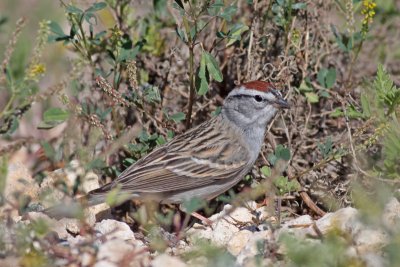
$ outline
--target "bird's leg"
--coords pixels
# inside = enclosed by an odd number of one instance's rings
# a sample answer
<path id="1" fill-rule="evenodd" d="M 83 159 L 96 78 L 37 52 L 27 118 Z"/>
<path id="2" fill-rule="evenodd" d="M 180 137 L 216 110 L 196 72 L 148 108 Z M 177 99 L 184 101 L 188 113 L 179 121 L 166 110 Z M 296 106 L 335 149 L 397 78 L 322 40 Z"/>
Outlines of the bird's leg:
<path id="1" fill-rule="evenodd" d="M 192 216 L 200 220 L 208 226 L 210 226 L 211 228 L 213 221 L 207 218 L 196 212 L 192 212 L 194 213 L 191 213 Z"/>
<path id="2" fill-rule="evenodd" d="M 211 226 L 213 222 L 209 219 L 196 212 L 192 212 L 191 214 L 190 212 L 190 215 L 200 220 L 206 225 L 211 227 Z M 179 209 L 187 214 L 189 213 L 187 211 L 183 204 L 180 204 L 179 207 Z"/>

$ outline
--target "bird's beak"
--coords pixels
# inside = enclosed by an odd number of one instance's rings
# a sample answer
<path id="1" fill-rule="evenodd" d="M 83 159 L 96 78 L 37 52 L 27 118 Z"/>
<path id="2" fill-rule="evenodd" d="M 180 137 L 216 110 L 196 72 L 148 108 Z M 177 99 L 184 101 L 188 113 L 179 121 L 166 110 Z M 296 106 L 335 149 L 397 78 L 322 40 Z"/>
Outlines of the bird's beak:
<path id="1" fill-rule="evenodd" d="M 291 107 L 288 102 L 281 97 L 279 97 L 273 104 L 274 107 L 280 109 L 290 109 Z"/>

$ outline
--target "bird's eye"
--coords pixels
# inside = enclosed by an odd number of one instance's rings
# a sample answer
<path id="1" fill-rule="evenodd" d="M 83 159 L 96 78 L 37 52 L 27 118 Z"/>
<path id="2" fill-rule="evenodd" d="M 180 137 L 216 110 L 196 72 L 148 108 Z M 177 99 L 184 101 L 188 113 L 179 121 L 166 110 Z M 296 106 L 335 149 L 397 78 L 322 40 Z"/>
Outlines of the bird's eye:
<path id="1" fill-rule="evenodd" d="M 262 96 L 258 95 L 255 95 L 254 98 L 257 102 L 261 102 L 263 100 Z"/>

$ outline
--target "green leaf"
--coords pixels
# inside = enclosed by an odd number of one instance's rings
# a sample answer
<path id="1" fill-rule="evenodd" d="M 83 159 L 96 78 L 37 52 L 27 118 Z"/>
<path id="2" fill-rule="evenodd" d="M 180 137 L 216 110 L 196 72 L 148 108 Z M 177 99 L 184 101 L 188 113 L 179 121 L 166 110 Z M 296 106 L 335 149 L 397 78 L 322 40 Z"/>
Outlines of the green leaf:
<path id="1" fill-rule="evenodd" d="M 49 109 L 44 112 L 44 120 L 49 121 L 63 121 L 69 118 L 70 114 L 69 111 L 65 110 L 62 109 L 57 107 L 54 107 Z"/>
<path id="2" fill-rule="evenodd" d="M 177 113 L 170 116 L 170 119 L 174 121 L 176 123 L 177 123 L 185 118 L 185 114 L 181 112 L 179 113 Z"/>
<path id="3" fill-rule="evenodd" d="M 285 193 L 285 191 L 286 185 L 288 181 L 288 177 L 280 176 L 275 180 L 274 184 L 279 190 L 280 188 L 280 193 Z"/>
<path id="4" fill-rule="evenodd" d="M 286 161 L 289 161 L 290 159 L 290 150 L 287 148 L 283 148 L 285 149 L 282 149 L 280 154 L 280 158 Z"/>
<path id="5" fill-rule="evenodd" d="M 145 44 L 146 42 L 147 41 L 143 39 L 143 40 L 138 41 L 135 45 L 133 49 L 129 49 L 121 48 L 121 51 L 119 56 L 117 60 L 118 63 L 124 60 L 130 60 L 134 59 L 139 52 Z"/>
<path id="6" fill-rule="evenodd" d="M 105 78 L 104 74 L 101 69 L 97 68 L 95 68 L 95 74 L 104 78 Z"/>
<path id="7" fill-rule="evenodd" d="M 37 129 L 48 130 L 46 129 L 51 129 L 58 125 L 62 123 L 62 121 L 42 121 L 38 124 Z"/>
<path id="8" fill-rule="evenodd" d="M 203 52 L 201 56 L 200 66 L 199 73 L 199 77 L 202 78 L 206 78 L 206 71 L 207 57 L 206 52 Z"/>
<path id="9" fill-rule="evenodd" d="M 105 161 L 101 159 L 95 159 L 85 166 L 85 169 L 88 170 L 92 170 L 96 168 L 98 169 L 100 168 L 104 168 L 106 165 Z"/>
<path id="10" fill-rule="evenodd" d="M 85 22 L 86 20 L 89 24 L 93 25 L 97 25 L 97 18 L 95 14 L 89 13 L 85 13 L 84 16 Z"/>
<path id="11" fill-rule="evenodd" d="M 310 87 L 307 85 L 308 84 L 304 82 L 300 84 L 299 89 L 299 90 L 303 92 L 306 91 L 311 91 L 314 89 Z"/>
<path id="12" fill-rule="evenodd" d="M 326 74 L 327 76 L 328 70 L 325 68 L 321 68 L 318 73 L 318 74 L 317 78 L 319 83 L 322 87 L 327 88 L 325 80 Z"/>
<path id="13" fill-rule="evenodd" d="M 176 27 L 176 32 L 181 39 L 182 39 L 184 43 L 187 43 L 187 41 L 183 30 L 181 30 Z"/>
<path id="14" fill-rule="evenodd" d="M 216 36 L 223 39 L 224 38 L 228 37 L 228 35 L 227 35 L 221 31 L 218 31 L 216 34 Z"/>
<path id="15" fill-rule="evenodd" d="M 120 204 L 131 198 L 131 197 L 129 194 L 125 193 L 120 193 L 122 185 L 118 184 L 117 187 L 113 188 L 107 195 L 105 202 L 108 205 L 112 207 Z"/>
<path id="16" fill-rule="evenodd" d="M 355 106 L 351 104 L 348 111 L 347 112 L 347 116 L 350 118 L 365 118 L 364 114 L 363 114 L 359 111 L 357 110 Z"/>
<path id="17" fill-rule="evenodd" d="M 212 117 L 213 116 L 217 116 L 220 112 L 222 108 L 220 105 L 218 108 L 217 106 L 217 109 L 211 112 Z"/>
<path id="18" fill-rule="evenodd" d="M 230 6 L 226 8 L 219 14 L 218 13 L 218 17 L 220 17 L 228 21 L 231 21 L 231 15 L 235 14 L 237 12 L 238 8 L 237 6 L 233 5 L 231 6 Z"/>
<path id="19" fill-rule="evenodd" d="M 67 12 L 71 13 L 75 13 L 79 14 L 84 12 L 80 9 L 76 7 L 69 5 L 66 7 Z"/>
<path id="20" fill-rule="evenodd" d="M 236 41 L 241 40 L 241 34 L 246 31 L 249 30 L 249 27 L 245 25 L 241 24 L 243 23 L 238 23 L 230 32 L 229 34 L 231 35 L 230 39 L 226 46 L 227 47 L 231 45 L 236 42 Z"/>
<path id="21" fill-rule="evenodd" d="M 159 18 L 164 18 L 167 12 L 167 1 L 165 0 L 153 0 L 153 7 L 155 11 L 156 16 Z"/>
<path id="22" fill-rule="evenodd" d="M 323 143 L 317 142 L 317 145 L 321 152 L 324 157 L 326 156 L 325 149 L 323 145 L 321 144 Z"/>
<path id="23" fill-rule="evenodd" d="M 305 95 L 307 99 L 310 103 L 318 103 L 319 101 L 319 97 L 316 93 L 312 92 L 306 92 Z"/>
<path id="24" fill-rule="evenodd" d="M 161 146 L 167 142 L 168 141 L 161 137 L 158 137 L 156 141 L 157 145 L 160 146 Z"/>
<path id="25" fill-rule="evenodd" d="M 322 97 L 329 98 L 330 96 L 329 92 L 325 91 L 321 91 L 319 92 Z"/>
<path id="26" fill-rule="evenodd" d="M 216 81 L 221 82 L 222 82 L 223 78 L 222 74 L 219 68 L 219 66 L 216 60 L 211 54 L 207 52 L 203 52 L 206 56 L 206 62 L 207 68 L 211 75 Z"/>
<path id="27" fill-rule="evenodd" d="M 48 24 L 49 26 L 51 31 L 59 36 L 64 36 L 66 35 L 63 31 L 59 24 L 53 21 L 52 21 Z"/>
<path id="28" fill-rule="evenodd" d="M 281 159 L 285 161 L 289 161 L 290 159 L 290 150 L 287 148 L 281 145 L 278 145 L 275 152 L 275 155 L 277 159 Z"/>
<path id="29" fill-rule="evenodd" d="M 307 8 L 307 4 L 305 3 L 297 3 L 293 5 L 292 4 L 292 8 L 293 10 L 300 9 L 305 9 Z"/>
<path id="30" fill-rule="evenodd" d="M 278 158 L 273 154 L 268 154 L 268 160 L 270 163 L 270 164 L 274 166 L 277 161 Z"/>
<path id="31" fill-rule="evenodd" d="M 199 76 L 200 82 L 199 87 L 196 86 L 198 90 L 198 94 L 201 95 L 203 95 L 207 93 L 208 89 L 209 88 L 208 83 L 206 78 L 200 78 Z"/>
<path id="32" fill-rule="evenodd" d="M 266 177 L 270 177 L 272 173 L 271 168 L 267 166 L 263 166 L 261 169 L 261 173 Z"/>
<path id="33" fill-rule="evenodd" d="M 51 160 L 53 161 L 54 157 L 55 157 L 55 153 L 53 148 L 48 142 L 44 141 L 41 142 L 41 143 L 44 150 L 45 155 Z"/>
<path id="34" fill-rule="evenodd" d="M 300 188 L 299 184 L 295 181 L 294 180 L 289 182 L 288 182 L 286 186 L 288 192 L 296 191 L 300 189 Z"/>
<path id="35" fill-rule="evenodd" d="M 330 114 L 330 116 L 335 117 L 343 117 L 344 115 L 343 109 L 341 108 L 337 108 L 334 112 Z"/>
<path id="36" fill-rule="evenodd" d="M 4 15 L 1 15 L 0 18 L 0 26 L 6 23 L 8 20 L 9 19 L 8 16 Z"/>
<path id="37" fill-rule="evenodd" d="M 44 121 L 40 122 L 37 128 L 40 129 L 50 129 L 60 124 L 64 121 L 69 118 L 70 114 L 69 111 L 56 107 L 47 110 L 44 114 Z"/>
<path id="38" fill-rule="evenodd" d="M 90 8 L 86 9 L 85 12 L 94 12 L 99 11 L 103 9 L 107 6 L 107 3 L 103 2 L 101 2 L 93 4 Z"/>
<path id="39" fill-rule="evenodd" d="M 0 169 L 0 196 L 3 196 L 6 185 L 6 182 L 8 170 L 7 165 L 8 167 L 8 158 L 4 155 L 3 154 L 2 161 Z M 4 204 L 0 202 L 0 205 Z M 3 198 L 0 199 L 3 200 Z"/>
<path id="40" fill-rule="evenodd" d="M 325 153 L 327 153 L 332 150 L 332 141 L 331 137 L 328 137 L 328 138 L 325 145 Z"/>
<path id="41" fill-rule="evenodd" d="M 330 68 L 327 73 L 326 76 L 325 80 L 326 84 L 326 88 L 328 89 L 332 89 L 331 88 L 335 82 L 336 80 L 336 69 L 332 68 Z"/>
<path id="42" fill-rule="evenodd" d="M 367 118 L 371 117 L 370 105 L 368 100 L 365 94 L 362 93 L 361 96 L 361 103 L 363 110 L 363 112 Z"/>
<path id="43" fill-rule="evenodd" d="M 138 138 L 141 143 L 146 143 L 149 139 L 148 133 L 146 131 L 142 131 L 139 135 Z"/>
<path id="44" fill-rule="evenodd" d="M 12 76 L 8 68 L 7 67 L 4 69 L 7 81 L 8 82 L 11 87 L 12 85 L 12 81 L 13 83 L 12 78 Z M 0 89 L 2 89 L 1 87 Z"/>
<path id="45" fill-rule="evenodd" d="M 214 3 L 216 4 L 211 4 L 210 7 L 217 8 L 223 8 L 226 6 L 224 4 L 220 3 Z"/>
<path id="46" fill-rule="evenodd" d="M 192 41 L 195 37 L 196 33 L 196 27 L 192 27 L 190 31 L 190 38 Z"/>
<path id="47" fill-rule="evenodd" d="M 193 197 L 189 200 L 184 199 L 182 202 L 185 211 L 189 214 L 194 212 L 206 206 L 206 203 L 204 199 L 201 199 L 197 197 Z"/>
<path id="48" fill-rule="evenodd" d="M 200 66 L 197 70 L 196 76 L 195 79 L 195 85 L 197 89 L 199 95 L 204 95 L 208 90 L 209 81 L 209 77 L 208 73 L 206 69 L 206 56 L 203 52 L 202 54 L 200 64 Z"/>

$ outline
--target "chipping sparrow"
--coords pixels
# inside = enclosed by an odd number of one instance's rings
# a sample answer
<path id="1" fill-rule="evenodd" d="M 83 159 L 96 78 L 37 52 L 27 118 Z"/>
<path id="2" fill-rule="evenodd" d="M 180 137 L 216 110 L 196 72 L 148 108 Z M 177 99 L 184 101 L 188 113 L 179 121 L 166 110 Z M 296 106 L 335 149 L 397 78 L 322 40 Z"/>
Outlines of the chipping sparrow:
<path id="1" fill-rule="evenodd" d="M 119 185 L 121 186 L 120 193 L 128 194 L 131 199 L 150 199 L 159 201 L 163 203 L 179 203 L 184 199 L 190 200 L 193 196 L 209 200 L 215 197 L 229 189 L 239 182 L 251 169 L 257 158 L 263 143 L 266 126 L 276 114 L 279 109 L 290 108 L 289 104 L 283 99 L 281 93 L 270 84 L 263 81 L 252 81 L 240 85 L 231 91 L 224 101 L 220 114 L 177 137 L 147 155 L 128 168 L 117 178 L 112 182 L 88 193 L 88 205 L 94 205 L 105 201 L 108 192 Z"/>

